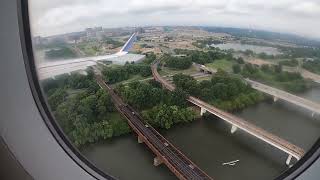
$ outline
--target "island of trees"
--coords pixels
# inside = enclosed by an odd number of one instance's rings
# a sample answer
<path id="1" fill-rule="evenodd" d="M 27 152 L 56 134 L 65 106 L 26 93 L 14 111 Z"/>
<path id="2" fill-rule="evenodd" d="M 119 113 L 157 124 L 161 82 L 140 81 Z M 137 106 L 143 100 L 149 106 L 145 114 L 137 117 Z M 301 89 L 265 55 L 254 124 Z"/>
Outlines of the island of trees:
<path id="1" fill-rule="evenodd" d="M 136 81 L 125 85 L 121 84 L 117 86 L 116 90 L 121 97 L 129 104 L 141 112 L 143 117 L 145 121 L 149 123 L 155 127 L 167 129 L 171 128 L 174 124 L 193 121 L 196 117 L 195 111 L 191 108 L 187 106 L 186 100 L 187 94 L 183 91 L 179 89 L 171 92 L 162 88 L 160 84 L 153 80 L 146 82 L 140 82 Z"/>

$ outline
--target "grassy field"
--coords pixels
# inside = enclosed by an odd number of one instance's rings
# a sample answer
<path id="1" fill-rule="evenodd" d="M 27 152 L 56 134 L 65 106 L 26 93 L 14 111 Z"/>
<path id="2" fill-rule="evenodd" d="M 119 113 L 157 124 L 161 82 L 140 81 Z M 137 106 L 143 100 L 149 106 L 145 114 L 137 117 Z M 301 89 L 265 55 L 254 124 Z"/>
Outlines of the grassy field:
<path id="1" fill-rule="evenodd" d="M 166 67 L 163 67 L 159 73 L 161 76 L 174 75 L 180 73 L 186 74 L 189 75 L 199 72 L 198 71 L 196 67 L 192 65 L 190 68 L 183 70 L 179 70 Z"/>
<path id="2" fill-rule="evenodd" d="M 205 66 L 215 69 L 221 69 L 228 72 L 232 72 L 232 66 L 234 63 L 234 62 L 223 59 L 219 60 L 216 60 L 212 63 L 205 64 Z"/>
<path id="3" fill-rule="evenodd" d="M 210 80 L 212 77 L 213 76 L 206 76 L 208 77 L 204 77 L 196 78 L 197 82 L 198 81 Z"/>
<path id="4" fill-rule="evenodd" d="M 135 75 L 131 76 L 128 80 L 122 81 L 116 84 L 126 84 L 136 81 L 144 81 L 151 80 L 152 78 L 151 76 L 147 77 L 143 77 L 140 75 Z"/>

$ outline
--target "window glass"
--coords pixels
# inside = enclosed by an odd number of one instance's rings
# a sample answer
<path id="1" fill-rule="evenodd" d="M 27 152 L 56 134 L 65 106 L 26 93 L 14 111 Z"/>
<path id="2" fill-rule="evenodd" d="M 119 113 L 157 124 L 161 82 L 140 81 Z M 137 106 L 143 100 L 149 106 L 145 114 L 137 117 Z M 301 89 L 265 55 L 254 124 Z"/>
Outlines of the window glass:
<path id="1" fill-rule="evenodd" d="M 316 0 L 301 1 L 295 0 L 244 1 L 236 0 L 222 1 L 190 0 L 29 0 L 29 15 L 32 34 L 33 51 L 39 80 L 52 114 L 72 144 L 97 167 L 119 179 L 221 179 L 225 180 L 240 179 L 273 179 L 293 166 L 301 159 L 320 136 L 320 22 L 320 3 Z"/>

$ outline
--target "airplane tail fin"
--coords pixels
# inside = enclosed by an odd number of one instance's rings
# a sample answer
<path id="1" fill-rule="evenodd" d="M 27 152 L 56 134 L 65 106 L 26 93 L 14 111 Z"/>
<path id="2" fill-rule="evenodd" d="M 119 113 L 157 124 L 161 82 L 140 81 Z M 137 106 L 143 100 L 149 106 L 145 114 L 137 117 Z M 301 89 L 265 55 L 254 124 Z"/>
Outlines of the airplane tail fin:
<path id="1" fill-rule="evenodd" d="M 136 37 L 137 33 L 136 32 L 132 34 L 128 40 L 117 54 L 127 54 L 132 47 L 135 41 L 136 41 Z"/>

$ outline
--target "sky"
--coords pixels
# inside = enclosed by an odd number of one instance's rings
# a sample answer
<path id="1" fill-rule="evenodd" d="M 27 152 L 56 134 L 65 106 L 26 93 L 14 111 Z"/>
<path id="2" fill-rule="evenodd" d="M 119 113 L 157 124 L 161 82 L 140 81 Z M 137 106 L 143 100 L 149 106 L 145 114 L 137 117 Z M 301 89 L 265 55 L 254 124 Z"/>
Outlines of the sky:
<path id="1" fill-rule="evenodd" d="M 123 27 L 130 26 L 134 27 L 141 26 L 162 25 L 209 26 L 236 27 L 242 28 L 259 29 L 280 32 L 286 32 L 312 38 L 320 38 L 320 0 L 29 0 L 29 8 L 32 30 L 33 35 L 37 35 L 46 36 L 71 32 L 81 31 L 88 27 L 101 26 L 105 28 Z"/>

